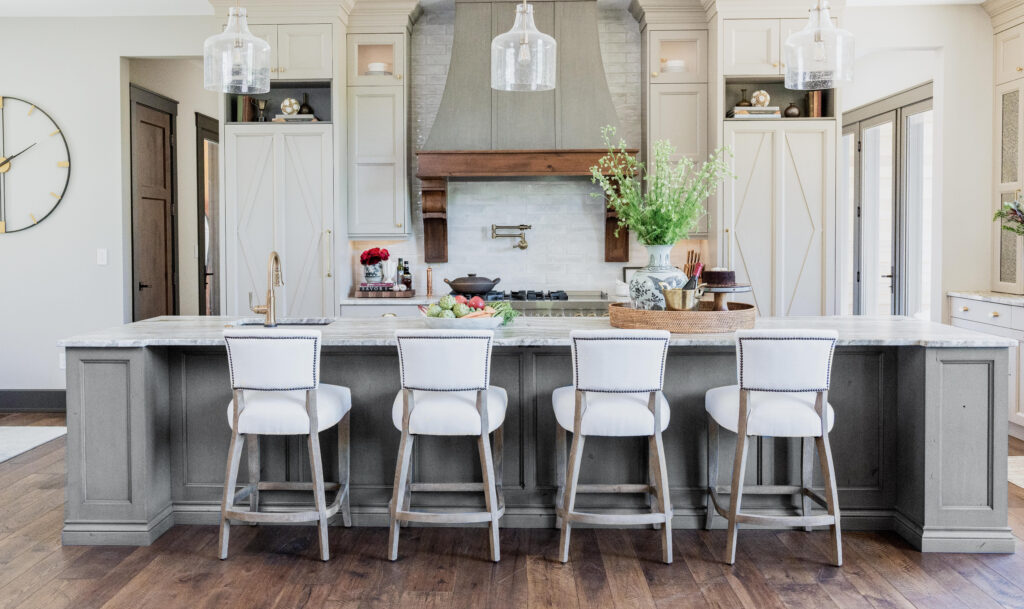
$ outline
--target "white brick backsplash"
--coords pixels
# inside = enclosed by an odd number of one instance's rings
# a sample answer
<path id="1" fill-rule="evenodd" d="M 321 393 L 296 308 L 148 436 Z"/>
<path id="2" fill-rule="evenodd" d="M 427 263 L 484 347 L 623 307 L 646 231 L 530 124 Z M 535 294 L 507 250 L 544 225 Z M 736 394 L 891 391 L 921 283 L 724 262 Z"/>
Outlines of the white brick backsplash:
<path id="1" fill-rule="evenodd" d="M 449 263 L 432 263 L 435 295 L 448 293 L 442 278 L 456 278 L 470 272 L 501 279 L 501 289 L 535 289 L 604 290 L 613 293 L 615 280 L 622 278 L 622 266 L 640 266 L 646 262 L 645 250 L 631 237 L 630 263 L 604 263 L 604 200 L 589 196 L 598 189 L 586 178 L 558 180 L 451 181 L 448 194 Z M 410 42 L 409 165 L 414 234 L 407 240 L 394 241 L 352 242 L 354 278 L 362 279 L 357 254 L 371 246 L 387 247 L 393 256 L 409 260 L 417 292 L 425 293 L 426 265 L 423 260 L 421 204 L 415 152 L 426 141 L 440 105 L 454 37 L 454 11 L 428 11 L 416 22 Z M 641 129 L 640 88 L 640 34 L 638 24 L 626 10 L 598 10 L 598 30 L 607 81 L 620 122 L 619 134 L 632 146 L 639 146 Z M 533 228 L 527 231 L 528 250 L 513 249 L 514 239 L 490 239 L 490 224 L 531 224 Z"/>

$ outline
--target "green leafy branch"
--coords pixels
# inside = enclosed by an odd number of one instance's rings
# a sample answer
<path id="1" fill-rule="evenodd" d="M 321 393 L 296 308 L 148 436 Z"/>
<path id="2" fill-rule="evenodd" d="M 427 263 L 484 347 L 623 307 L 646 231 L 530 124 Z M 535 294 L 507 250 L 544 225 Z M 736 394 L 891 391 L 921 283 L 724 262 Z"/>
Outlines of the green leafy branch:
<path id="1" fill-rule="evenodd" d="M 1003 203 L 1002 207 L 994 214 L 993 221 L 1000 220 L 1002 229 L 1013 233 L 1017 235 L 1024 235 L 1024 212 L 1020 198 L 1013 201 Z"/>
<path id="2" fill-rule="evenodd" d="M 603 191 L 592 196 L 605 198 L 608 206 L 618 215 L 617 237 L 621 227 L 634 231 L 640 243 L 647 245 L 671 245 L 687 237 L 705 214 L 704 201 L 715 193 L 720 183 L 727 177 L 734 177 L 729 168 L 727 158 L 733 156 L 727 147 L 718 148 L 699 168 L 690 158 L 685 158 L 674 164 L 671 160 L 677 149 L 666 140 L 655 141 L 654 157 L 651 169 L 626 151 L 625 142 L 620 139 L 616 145 L 611 142 L 615 134 L 615 127 L 605 126 L 602 130 L 603 139 L 608 151 L 591 170 L 592 182 L 600 186 Z"/>

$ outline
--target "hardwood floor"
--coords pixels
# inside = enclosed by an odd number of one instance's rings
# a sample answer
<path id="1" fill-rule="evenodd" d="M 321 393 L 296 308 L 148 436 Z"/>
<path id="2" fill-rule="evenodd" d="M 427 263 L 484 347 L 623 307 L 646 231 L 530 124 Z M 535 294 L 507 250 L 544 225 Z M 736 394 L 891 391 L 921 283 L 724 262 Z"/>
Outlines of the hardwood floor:
<path id="1" fill-rule="evenodd" d="M 285 608 L 322 607 L 334 609 L 405 607 L 483 608 L 488 607 L 588 608 L 787 607 L 828 608 L 1024 608 L 1024 545 L 1013 555 L 920 554 L 893 534 L 844 532 L 845 567 L 830 567 L 828 532 L 743 530 L 735 567 L 720 563 L 725 531 L 674 531 L 674 565 L 661 564 L 659 532 L 652 530 L 577 529 L 573 533 L 568 565 L 557 562 L 558 530 L 502 529 L 502 561 L 496 565 L 488 561 L 486 530 L 481 528 L 403 528 L 399 562 L 386 561 L 387 528 L 330 529 L 331 562 L 317 561 L 315 527 L 233 527 L 230 559 L 218 561 L 216 526 L 177 526 L 149 547 L 61 547 L 60 530 L 63 517 L 64 442 L 61 438 L 0 464 L 0 609 L 27 608 Z M 1019 538 L 1024 536 L 1024 490 L 1010 486 L 1010 522 Z M 0 415 L 0 425 L 63 425 L 61 415 Z M 1024 442 L 1011 442 L 1010 453 L 1024 455 Z"/>

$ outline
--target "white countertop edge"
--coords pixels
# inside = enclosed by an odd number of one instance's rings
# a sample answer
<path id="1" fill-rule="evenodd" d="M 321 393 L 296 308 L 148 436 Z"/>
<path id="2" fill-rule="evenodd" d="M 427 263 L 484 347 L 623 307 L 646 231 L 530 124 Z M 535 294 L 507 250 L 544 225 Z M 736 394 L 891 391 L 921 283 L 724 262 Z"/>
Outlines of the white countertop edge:
<path id="1" fill-rule="evenodd" d="M 1024 306 L 1024 295 L 1018 295 L 988 291 L 948 291 L 947 296 L 981 301 L 1014 306 Z"/>
<path id="2" fill-rule="evenodd" d="M 956 348 L 1003 348 L 1017 346 L 1014 340 L 947 325 L 901 317 L 836 316 L 829 317 L 762 318 L 757 323 L 758 328 L 833 329 L 839 331 L 839 346 L 910 346 Z M 58 340 L 58 348 L 126 348 L 184 346 L 223 346 L 222 329 L 252 317 L 161 317 Z M 516 319 L 513 325 L 496 331 L 494 345 L 498 347 L 569 347 L 569 332 L 574 329 L 611 329 L 607 318 L 523 318 Z M 306 326 L 323 331 L 322 345 L 329 347 L 362 346 L 395 346 L 394 330 L 405 328 L 422 328 L 426 326 L 420 319 L 360 319 L 335 318 L 328 326 Z M 732 347 L 735 341 L 731 333 L 716 334 L 673 334 L 669 342 L 672 347 Z"/>

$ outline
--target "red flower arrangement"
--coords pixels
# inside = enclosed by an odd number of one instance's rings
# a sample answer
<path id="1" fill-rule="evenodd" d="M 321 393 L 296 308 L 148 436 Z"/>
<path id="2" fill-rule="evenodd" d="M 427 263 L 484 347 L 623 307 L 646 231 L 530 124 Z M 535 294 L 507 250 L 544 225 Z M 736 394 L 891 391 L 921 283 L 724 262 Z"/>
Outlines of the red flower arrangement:
<path id="1" fill-rule="evenodd" d="M 390 255 L 387 249 L 374 247 L 370 249 L 366 250 L 361 253 L 360 260 L 361 264 L 365 266 L 370 265 L 375 265 L 381 262 L 389 259 Z"/>

